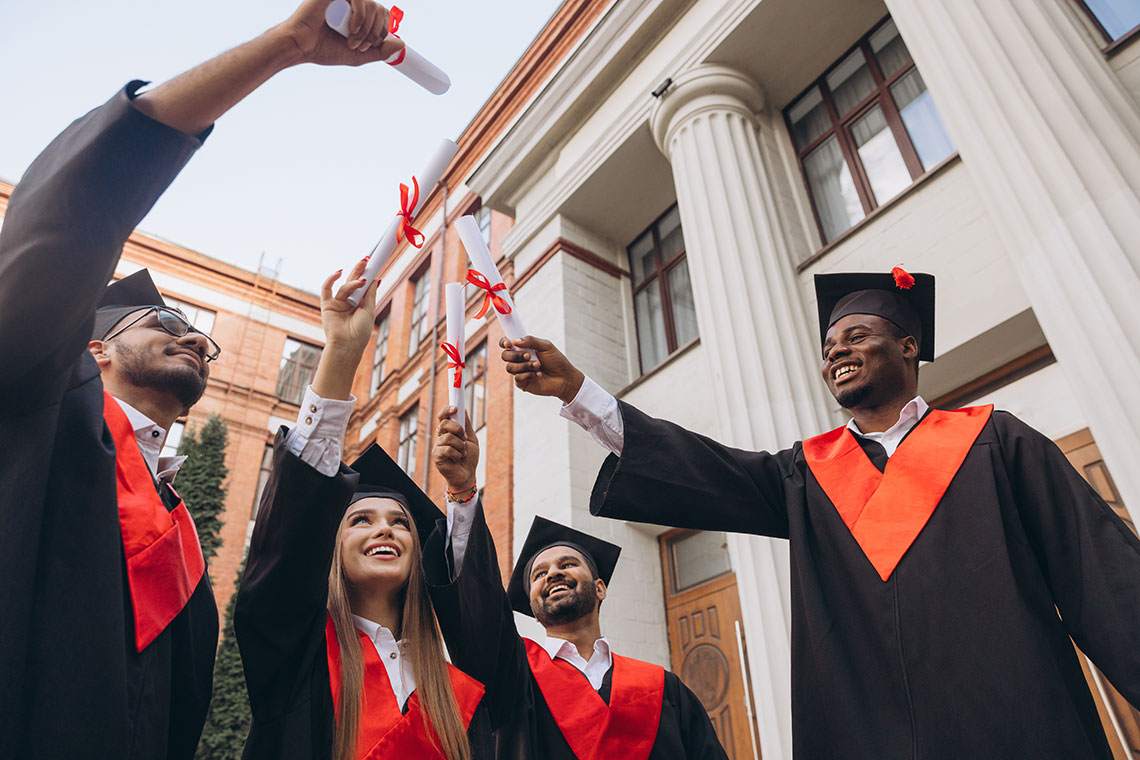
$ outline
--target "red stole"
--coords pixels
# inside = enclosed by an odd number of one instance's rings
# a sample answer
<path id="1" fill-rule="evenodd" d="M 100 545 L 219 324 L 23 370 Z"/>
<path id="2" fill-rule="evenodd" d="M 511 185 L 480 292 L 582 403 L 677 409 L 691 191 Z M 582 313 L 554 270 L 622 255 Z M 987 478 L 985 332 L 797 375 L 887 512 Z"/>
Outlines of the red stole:
<path id="1" fill-rule="evenodd" d="M 544 648 L 530 639 L 524 639 L 530 667 L 544 699 L 563 736 L 579 760 L 645 760 L 653 747 L 661 717 L 664 683 L 664 668 L 614 654 L 610 699 L 608 705 L 579 670 L 564 660 L 551 658 Z"/>
<path id="2" fill-rule="evenodd" d="M 950 411 L 932 410 L 914 429 L 889 459 L 882 473 L 873 465 L 848 428 L 844 427 L 803 441 L 803 450 L 808 466 L 882 580 L 886 581 L 926 524 L 989 418 L 994 405 Z"/>
<path id="3" fill-rule="evenodd" d="M 203 576 L 205 563 L 192 518 L 181 498 L 175 510 L 168 511 L 154 485 L 154 479 L 140 452 L 132 425 L 117 401 L 104 391 L 104 418 L 115 444 L 118 512 L 134 619 L 136 646 L 140 652 L 152 642 L 183 609 Z"/>
<path id="4" fill-rule="evenodd" d="M 414 758 L 418 760 L 443 759 L 435 732 L 424 725 L 417 690 L 409 696 L 406 713 L 401 712 L 384 665 L 368 635 L 358 630 L 364 655 L 364 673 L 361 718 L 354 757 L 358 760 L 380 760 L 384 758 Z M 467 728 L 484 693 L 484 686 L 448 663 L 448 672 L 463 724 Z M 335 626 L 330 616 L 326 624 L 326 647 L 334 711 L 339 714 L 340 690 L 340 653 Z"/>

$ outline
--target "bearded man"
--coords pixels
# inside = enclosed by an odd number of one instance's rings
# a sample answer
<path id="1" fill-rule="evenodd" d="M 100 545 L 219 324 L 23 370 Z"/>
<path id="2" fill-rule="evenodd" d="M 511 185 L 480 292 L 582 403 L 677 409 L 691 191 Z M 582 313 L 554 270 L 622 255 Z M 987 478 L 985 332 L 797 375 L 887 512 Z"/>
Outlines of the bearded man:
<path id="1" fill-rule="evenodd" d="M 599 612 L 620 553 L 618 546 L 541 517 L 535 517 L 507 588 L 503 588 L 495 546 L 486 522 L 474 478 L 480 448 L 469 420 L 465 429 L 449 418 L 456 408 L 447 406 L 441 413 L 433 460 L 448 484 L 448 514 L 424 545 L 424 568 L 438 619 L 454 664 L 484 684 L 499 758 L 559 760 L 728 760 L 701 701 L 675 675 L 659 666 L 617 655 L 601 632 Z M 543 643 L 519 636 L 512 611 L 536 618 L 546 631 Z"/>

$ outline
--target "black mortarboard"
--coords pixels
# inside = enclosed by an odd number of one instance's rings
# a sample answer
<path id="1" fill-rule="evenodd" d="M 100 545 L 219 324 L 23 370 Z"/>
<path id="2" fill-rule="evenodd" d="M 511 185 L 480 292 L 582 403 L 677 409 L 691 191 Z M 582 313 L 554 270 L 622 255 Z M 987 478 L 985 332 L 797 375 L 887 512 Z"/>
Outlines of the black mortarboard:
<path id="1" fill-rule="evenodd" d="M 821 347 L 825 343 L 827 331 L 836 321 L 850 314 L 872 314 L 893 322 L 919 343 L 919 360 L 933 361 L 935 328 L 935 279 L 933 275 L 920 273 L 912 275 L 897 267 L 891 273 L 851 273 L 817 274 L 815 280 L 820 330 Z"/>
<path id="2" fill-rule="evenodd" d="M 390 456 L 378 444 L 373 444 L 349 466 L 361 476 L 350 503 L 369 497 L 392 499 L 402 504 L 410 513 L 415 523 L 422 547 L 431 534 L 437 521 L 446 516 Z"/>
<path id="3" fill-rule="evenodd" d="M 621 547 L 536 515 L 521 551 L 507 588 L 508 597 L 514 610 L 533 617 L 529 597 L 529 570 L 535 556 L 546 549 L 555 546 L 568 546 L 580 552 L 592 566 L 595 575 L 608 586 L 621 551 Z"/>
<path id="4" fill-rule="evenodd" d="M 149 306 L 166 305 L 147 269 L 143 269 L 108 285 L 98 305 L 91 340 L 101 340 L 127 315 Z"/>

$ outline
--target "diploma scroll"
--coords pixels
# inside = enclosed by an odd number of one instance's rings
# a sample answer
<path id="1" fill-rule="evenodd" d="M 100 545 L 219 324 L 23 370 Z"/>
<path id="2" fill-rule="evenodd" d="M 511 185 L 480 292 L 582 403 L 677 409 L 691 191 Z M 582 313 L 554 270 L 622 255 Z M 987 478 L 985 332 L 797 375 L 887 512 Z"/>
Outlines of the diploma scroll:
<path id="1" fill-rule="evenodd" d="M 439 145 L 422 173 L 415 175 L 415 183 L 418 187 L 418 193 L 413 194 L 414 204 L 405 217 L 403 209 L 394 217 L 373 250 L 363 275 L 366 281 L 365 287 L 354 292 L 347 300 L 354 306 L 358 305 L 362 295 L 376 278 L 397 247 L 400 232 L 421 210 L 428 196 L 441 179 L 445 169 L 458 150 L 457 144 L 446 138 Z"/>
<path id="2" fill-rule="evenodd" d="M 437 95 L 447 92 L 451 85 L 449 76 L 409 46 L 405 45 L 405 51 L 386 62 L 402 74 L 430 92 Z M 325 18 L 328 26 L 346 38 L 349 34 L 348 26 L 351 13 L 351 6 L 347 0 L 335 0 L 326 8 Z"/>
<path id="3" fill-rule="evenodd" d="M 469 276 L 469 281 L 485 291 L 485 304 L 489 304 L 494 310 L 505 335 L 512 341 L 522 340 L 527 334 L 514 307 L 513 301 L 493 261 L 492 255 L 473 216 L 467 215 L 456 221 L 454 226 L 471 260 L 473 269 L 479 277 Z M 485 278 L 486 287 L 479 281 L 480 277 Z"/>
<path id="4" fill-rule="evenodd" d="M 446 283 L 445 288 L 446 326 L 446 342 L 443 347 L 448 364 L 448 382 L 449 405 L 456 407 L 457 413 L 451 418 L 465 426 L 465 420 L 463 374 L 465 367 L 465 306 L 464 287 L 462 283 Z"/>

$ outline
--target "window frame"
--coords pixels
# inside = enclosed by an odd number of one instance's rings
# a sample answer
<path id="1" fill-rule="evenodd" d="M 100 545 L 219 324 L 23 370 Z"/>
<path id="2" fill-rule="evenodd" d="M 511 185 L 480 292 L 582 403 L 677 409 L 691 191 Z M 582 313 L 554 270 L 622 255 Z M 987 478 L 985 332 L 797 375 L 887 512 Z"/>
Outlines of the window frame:
<path id="1" fill-rule="evenodd" d="M 800 169 L 801 178 L 810 204 L 822 246 L 831 245 L 870 217 L 874 211 L 887 205 L 904 193 L 926 174 L 891 92 L 890 88 L 917 68 L 912 54 L 910 62 L 888 77 L 883 76 L 878 59 L 871 47 L 871 37 L 893 19 L 889 14 L 876 23 L 782 109 L 786 129 Z M 833 136 L 849 169 L 864 215 L 830 239 L 826 234 L 804 164 L 804 159 Z M 875 196 L 870 180 L 859 154 L 852 131 L 854 124 L 869 113 L 875 106 L 879 106 L 911 179 L 911 183 L 891 197 L 880 201 Z M 826 78 L 858 50 L 862 55 L 876 88 L 843 115 L 839 114 Z M 797 146 L 790 111 L 806 96 L 817 87 L 831 122 L 827 130 L 802 148 Z"/>
<path id="2" fill-rule="evenodd" d="M 1078 7 L 1087 17 L 1095 28 L 1100 34 L 1106 45 L 1103 52 L 1108 52 L 1113 49 L 1140 34 L 1140 23 L 1125 32 L 1119 37 L 1114 39 L 1108 31 L 1094 10 L 1083 0 L 1074 0 Z"/>
<path id="3" fill-rule="evenodd" d="M 311 373 L 307 382 L 301 385 L 296 400 L 279 394 L 284 366 L 280 367 L 274 392 L 275 397 L 287 403 L 294 405 L 299 405 L 303 399 L 305 388 L 310 385 L 315 374 L 323 348 L 322 346 L 291 336 L 287 335 L 281 353 L 281 362 L 292 362 L 286 353 L 290 342 L 316 349 L 316 357 L 311 367 Z M 310 366 L 302 364 L 302 368 Z"/>
<path id="4" fill-rule="evenodd" d="M 411 478 L 415 479 L 415 468 L 418 464 L 416 453 L 416 448 L 418 444 L 419 414 L 419 402 L 411 405 L 399 418 L 399 424 L 397 432 L 397 464 Z M 415 420 L 414 424 L 410 426 L 409 430 L 405 431 L 405 421 L 414 416 Z M 408 470 L 407 465 L 410 458 L 412 470 Z M 409 446 L 405 450 L 405 444 L 410 442 Z"/>
<path id="5" fill-rule="evenodd" d="M 489 350 L 488 343 L 485 339 L 472 351 L 467 353 L 465 357 L 466 363 L 471 367 L 471 361 L 480 351 L 484 351 L 484 360 L 481 372 L 464 373 L 464 386 L 463 390 L 466 409 L 471 416 L 473 429 L 477 432 L 486 425 L 487 385 L 487 366 L 489 359 Z M 479 382 L 483 382 L 482 407 L 483 413 L 481 418 L 476 414 L 475 403 L 475 387 Z"/>
<path id="6" fill-rule="evenodd" d="M 388 376 L 385 372 L 387 368 L 387 357 L 391 335 L 391 310 L 387 309 L 376 323 L 377 331 L 377 338 L 374 344 L 374 353 L 372 365 L 371 386 L 372 391 L 376 391 Z"/>
<path id="7" fill-rule="evenodd" d="M 427 264 L 416 274 L 409 278 L 412 290 L 409 320 L 409 335 L 408 358 L 415 356 L 420 346 L 429 335 L 432 327 L 428 324 L 431 295 L 431 268 L 429 255 Z M 417 295 L 420 291 L 420 283 L 423 283 L 421 300 L 417 300 Z M 417 308 L 422 303 L 422 310 L 418 319 L 416 318 Z"/>
<path id="8" fill-rule="evenodd" d="M 478 226 L 485 242 L 490 247 L 492 234 L 491 227 L 492 223 L 491 214 L 491 209 L 485 205 L 481 205 L 474 212 Z"/>
<path id="9" fill-rule="evenodd" d="M 637 341 L 637 355 L 640 377 L 666 361 L 686 345 L 677 345 L 677 340 L 668 275 L 684 260 L 687 260 L 687 243 L 668 261 L 662 261 L 659 227 L 660 222 L 675 210 L 679 211 L 678 205 L 675 201 L 644 230 L 625 248 L 630 267 L 630 284 Z M 666 353 L 656 365 L 648 368 L 644 367 L 640 348 L 641 340 L 636 304 L 638 294 L 656 282 L 658 283 L 662 306 L 662 312 L 666 336 Z M 652 236 L 655 267 L 653 274 L 646 276 L 640 285 L 634 284 L 635 269 L 631 250 L 647 233 Z M 679 221 L 679 226 L 684 244 L 684 233 L 683 224 Z"/>

